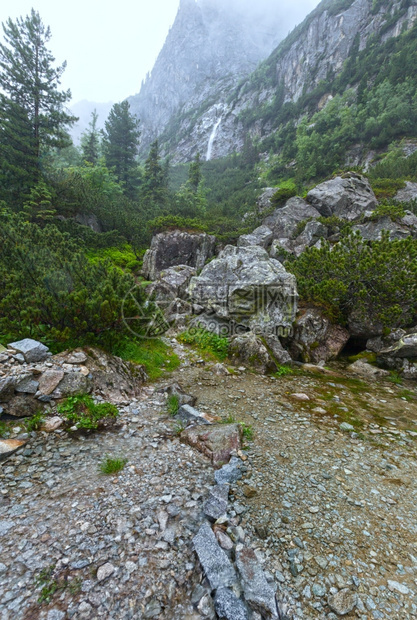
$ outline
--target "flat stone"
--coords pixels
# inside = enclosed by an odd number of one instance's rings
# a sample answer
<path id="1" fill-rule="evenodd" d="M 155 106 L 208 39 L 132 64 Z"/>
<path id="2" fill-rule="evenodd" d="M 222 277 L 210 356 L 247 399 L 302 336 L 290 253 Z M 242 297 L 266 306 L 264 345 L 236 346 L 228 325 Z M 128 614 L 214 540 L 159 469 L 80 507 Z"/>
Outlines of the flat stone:
<path id="1" fill-rule="evenodd" d="M 11 521 L 0 521 L 0 536 L 3 536 L 8 533 L 9 530 L 14 529 L 12 528 L 16 525 L 15 522 Z"/>
<path id="2" fill-rule="evenodd" d="M 33 398 L 32 395 L 20 395 L 14 397 L 8 404 L 7 413 L 13 416 L 18 417 L 30 417 L 37 413 L 40 408 L 40 406 L 36 399 Z"/>
<path id="3" fill-rule="evenodd" d="M 70 372 L 64 376 L 58 387 L 50 395 L 55 399 L 71 396 L 79 394 L 88 393 L 91 391 L 91 383 L 87 377 L 80 373 Z"/>
<path id="4" fill-rule="evenodd" d="M 46 432 L 52 432 L 56 430 L 62 426 L 64 421 L 61 417 L 57 416 L 54 416 L 50 418 L 47 418 L 44 422 L 41 427 L 41 431 L 42 430 Z"/>
<path id="5" fill-rule="evenodd" d="M 190 405 L 188 404 L 183 404 L 179 409 L 175 417 L 176 420 L 179 420 L 186 424 L 207 425 L 211 423 L 206 419 L 202 413 Z"/>
<path id="6" fill-rule="evenodd" d="M 228 499 L 229 493 L 229 484 L 224 484 L 222 485 L 217 485 L 213 487 L 210 492 L 209 497 L 205 504 L 203 508 L 205 515 L 214 520 L 216 520 L 225 513 L 227 512 Z"/>
<path id="7" fill-rule="evenodd" d="M 78 365 L 82 364 L 87 361 L 88 358 L 86 354 L 82 351 L 75 351 L 71 353 L 66 357 L 65 362 L 69 364 Z"/>
<path id="8" fill-rule="evenodd" d="M 57 609 L 52 609 L 48 611 L 47 620 L 62 620 L 64 619 L 66 614 L 62 611 Z"/>
<path id="9" fill-rule="evenodd" d="M 296 400 L 301 401 L 308 401 L 310 400 L 309 396 L 303 393 L 293 393 L 295 394 L 291 394 L 291 397 Z"/>
<path id="10" fill-rule="evenodd" d="M 245 547 L 236 553 L 236 564 L 241 577 L 241 581 L 244 593 L 245 599 L 251 608 L 268 617 L 274 618 L 278 618 L 278 613 L 275 598 L 275 593 L 272 587 L 268 583 L 259 563 L 254 551 L 251 548 Z"/>
<path id="11" fill-rule="evenodd" d="M 115 570 L 115 568 L 111 563 L 107 563 L 101 566 L 100 566 L 97 572 L 97 579 L 99 582 L 103 581 L 112 575 Z"/>
<path id="12" fill-rule="evenodd" d="M 38 390 L 39 386 L 39 382 L 35 380 L 32 375 L 28 375 L 30 376 L 25 377 L 22 381 L 18 382 L 15 388 L 16 392 L 31 394 L 35 394 Z"/>
<path id="13" fill-rule="evenodd" d="M 64 371 L 60 370 L 50 369 L 44 372 L 39 379 L 39 391 L 46 395 L 51 394 L 58 386 L 60 382 L 64 377 Z"/>
<path id="14" fill-rule="evenodd" d="M 335 612 L 338 615 L 342 616 L 347 614 L 351 612 L 356 607 L 358 599 L 357 594 L 346 588 L 336 593 L 328 598 L 328 604 L 331 610 Z"/>
<path id="15" fill-rule="evenodd" d="M 354 431 L 355 429 L 351 424 L 344 422 L 342 423 L 341 423 L 339 427 L 341 431 L 346 431 L 351 432 L 349 431 Z"/>
<path id="16" fill-rule="evenodd" d="M 392 591 L 396 591 L 402 594 L 409 594 L 409 588 L 405 585 L 393 580 L 388 580 L 388 588 Z"/>
<path id="17" fill-rule="evenodd" d="M 249 617 L 247 607 L 241 600 L 237 598 L 233 591 L 227 588 L 219 588 L 216 593 L 214 601 L 216 613 L 218 614 L 219 618 L 227 620 L 247 620 Z"/>
<path id="18" fill-rule="evenodd" d="M 241 447 L 241 442 L 242 430 L 240 424 L 222 424 L 220 425 L 214 425 L 207 427 L 198 426 L 187 429 L 181 434 L 181 441 L 187 443 L 201 452 L 208 457 L 214 466 L 218 466 L 228 462 L 233 452 L 237 452 Z"/>
<path id="19" fill-rule="evenodd" d="M 27 442 L 23 440 L 11 439 L 4 440 L 0 440 L 0 461 L 6 458 L 15 452 L 21 447 L 24 446 Z"/>
<path id="20" fill-rule="evenodd" d="M 17 341 L 9 344 L 9 347 L 21 353 L 24 357 L 27 363 L 35 362 L 39 362 L 44 360 L 50 356 L 49 349 L 44 344 L 29 338 L 27 338 L 20 341 Z"/>
<path id="21" fill-rule="evenodd" d="M 208 581 L 212 590 L 216 590 L 221 587 L 229 587 L 236 583 L 237 577 L 235 570 L 224 550 L 219 545 L 211 528 L 206 521 L 200 528 L 197 534 L 193 539 L 193 545 Z"/>

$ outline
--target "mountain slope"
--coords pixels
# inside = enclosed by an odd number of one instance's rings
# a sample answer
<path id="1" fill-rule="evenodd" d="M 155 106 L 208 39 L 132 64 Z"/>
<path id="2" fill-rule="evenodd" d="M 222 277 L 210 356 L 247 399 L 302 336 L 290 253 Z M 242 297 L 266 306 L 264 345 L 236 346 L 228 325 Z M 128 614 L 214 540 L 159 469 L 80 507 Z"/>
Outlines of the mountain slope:
<path id="1" fill-rule="evenodd" d="M 146 155 L 151 142 L 165 130 L 172 119 L 179 114 L 186 117 L 192 115 L 198 137 L 184 154 L 183 159 L 190 159 L 198 149 L 207 155 L 209 138 L 227 108 L 226 99 L 242 77 L 246 76 L 255 69 L 261 59 L 265 59 L 293 24 L 298 15 L 288 14 L 286 16 L 268 0 L 260 0 L 256 3 L 233 0 L 181 0 L 177 17 L 151 73 L 143 84 L 139 94 L 129 98 L 132 112 L 140 118 L 142 134 L 141 154 Z M 223 154 L 216 144 L 212 155 Z"/>
<path id="2" fill-rule="evenodd" d="M 413 35 L 409 42 L 406 33 L 412 29 L 417 17 L 417 2 L 413 0 L 323 0 L 318 6 L 272 53 L 249 77 L 242 80 L 221 108 L 221 122 L 217 129 L 212 147 L 215 156 L 228 154 L 241 148 L 246 136 L 261 142 L 270 136 L 265 149 L 280 153 L 285 150 L 283 162 L 288 165 L 296 155 L 297 128 L 302 118 L 323 109 L 334 96 L 343 95 L 353 88 L 353 93 L 334 114 L 340 114 L 346 106 L 360 103 L 355 94 L 370 99 L 379 97 L 374 89 L 377 72 L 380 84 L 386 79 L 392 85 L 398 87 L 398 79 L 402 83 L 409 79 L 414 67 L 412 60 L 396 63 L 396 56 L 403 54 L 403 48 L 407 47 L 408 56 L 413 54 Z M 196 110 L 172 120 L 161 139 L 166 140 L 169 149 L 180 160 L 186 160 L 196 144 L 201 144 L 199 132 L 201 114 Z M 372 110 L 361 110 L 364 115 L 373 115 Z M 403 96 L 403 92 L 393 93 L 392 97 Z M 384 74 L 387 63 L 391 66 Z M 386 101 L 388 106 L 391 99 L 387 96 Z M 410 134 L 405 129 L 403 135 Z"/>

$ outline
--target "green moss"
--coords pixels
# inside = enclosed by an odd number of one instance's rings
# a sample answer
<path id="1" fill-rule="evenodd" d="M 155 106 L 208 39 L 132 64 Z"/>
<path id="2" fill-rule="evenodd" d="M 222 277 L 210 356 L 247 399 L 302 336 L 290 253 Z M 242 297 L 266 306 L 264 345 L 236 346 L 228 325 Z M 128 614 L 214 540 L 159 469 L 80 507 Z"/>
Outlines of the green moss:
<path id="1" fill-rule="evenodd" d="M 356 355 L 348 356 L 348 360 L 351 364 L 359 360 L 365 360 L 370 364 L 375 365 L 376 363 L 376 357 L 377 359 L 376 353 L 371 352 L 367 351 L 364 351 Z"/>

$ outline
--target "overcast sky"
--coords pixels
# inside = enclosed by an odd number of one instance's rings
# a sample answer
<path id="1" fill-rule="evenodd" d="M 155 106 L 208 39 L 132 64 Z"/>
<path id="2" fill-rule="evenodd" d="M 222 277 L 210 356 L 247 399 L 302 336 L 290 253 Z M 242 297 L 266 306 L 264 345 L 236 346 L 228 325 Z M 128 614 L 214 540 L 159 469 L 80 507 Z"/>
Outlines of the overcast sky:
<path id="1" fill-rule="evenodd" d="M 62 81 L 63 88 L 70 88 L 73 96 L 72 103 L 85 99 L 96 102 L 119 101 L 138 92 L 143 78 L 151 70 L 177 12 L 180 0 L 73 0 L 67 3 L 54 0 L 3 0 L 0 4 L 0 22 L 29 14 L 32 7 L 39 12 L 44 23 L 51 27 L 52 37 L 49 46 L 55 56 L 57 63 L 67 61 L 68 65 Z M 301 19 L 318 4 L 318 0 L 271 0 L 281 11 L 284 4 Z M 0 34 L 3 39 L 2 28 Z"/>

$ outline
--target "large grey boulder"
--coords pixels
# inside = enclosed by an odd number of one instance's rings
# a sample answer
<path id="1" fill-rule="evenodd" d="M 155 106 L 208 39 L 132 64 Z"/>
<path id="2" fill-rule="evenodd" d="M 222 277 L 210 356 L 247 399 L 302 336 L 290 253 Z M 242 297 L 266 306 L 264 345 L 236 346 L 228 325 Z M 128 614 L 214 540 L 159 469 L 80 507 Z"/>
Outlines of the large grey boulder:
<path id="1" fill-rule="evenodd" d="M 348 173 L 342 177 L 338 176 L 315 187 L 307 195 L 307 201 L 320 212 L 321 216 L 328 217 L 334 215 L 340 218 L 351 221 L 356 219 L 366 212 L 374 210 L 377 204 L 377 200 L 368 180 L 364 177 L 355 173 Z"/>
<path id="2" fill-rule="evenodd" d="M 189 287 L 189 293 L 192 300 L 208 312 L 228 321 L 233 321 L 244 328 L 250 329 L 262 333 L 274 333 L 280 328 L 290 328 L 295 317 L 298 297 L 295 277 L 287 272 L 277 260 L 270 258 L 265 250 L 257 246 L 241 248 L 226 246 L 219 256 L 204 267 L 200 275 L 192 278 Z"/>
<path id="3" fill-rule="evenodd" d="M 360 224 L 355 225 L 353 228 L 354 231 L 358 231 L 364 239 L 371 241 L 375 241 L 380 239 L 383 231 L 387 231 L 391 240 L 398 239 L 403 239 L 410 236 L 417 236 L 417 217 L 412 213 L 407 211 L 405 216 L 398 222 L 394 221 L 388 216 L 386 216 Z"/>
<path id="4" fill-rule="evenodd" d="M 249 234 L 240 236 L 237 242 L 237 247 L 260 246 L 264 248 L 268 248 L 271 243 L 274 236 L 273 232 L 268 226 L 262 225 Z"/>
<path id="5" fill-rule="evenodd" d="M 227 588 L 219 588 L 216 593 L 215 598 L 215 609 L 218 617 L 222 620 L 248 620 L 249 617 L 247 608 L 243 601 L 237 598 L 233 591 Z"/>
<path id="6" fill-rule="evenodd" d="M 297 320 L 295 324 L 293 336 L 289 348 L 291 354 L 293 358 L 306 362 L 317 363 L 321 361 L 327 361 L 336 358 L 341 352 L 349 339 L 349 334 L 348 330 L 338 325 L 334 325 L 323 313 L 320 309 L 312 307 L 305 310 Z"/>
<path id="7" fill-rule="evenodd" d="M 196 269 L 188 265 L 175 265 L 177 266 L 170 267 L 160 272 L 157 279 L 146 288 L 146 292 L 149 296 L 154 298 L 159 301 L 172 301 L 176 298 L 182 298 L 186 297 L 187 288 L 191 279 L 196 273 Z"/>
<path id="8" fill-rule="evenodd" d="M 417 183 L 406 181 L 406 187 L 398 191 L 394 197 L 395 200 L 401 202 L 410 202 L 417 199 Z"/>
<path id="9" fill-rule="evenodd" d="M 267 217 L 263 222 L 264 225 L 269 227 L 273 232 L 276 239 L 282 238 L 289 239 L 293 238 L 297 230 L 299 223 L 308 219 L 315 219 L 320 217 L 320 212 L 313 206 L 309 204 L 300 197 L 294 197 L 287 200 L 285 207 L 276 209 L 273 214 Z"/>
<path id="10" fill-rule="evenodd" d="M 143 265 L 143 272 L 146 278 L 152 280 L 156 280 L 161 271 L 177 265 L 187 265 L 195 268 L 198 270 L 202 268 L 208 259 L 215 255 L 215 237 L 204 233 L 192 233 L 176 230 L 157 234 L 153 237 L 150 248 L 145 255 Z"/>
<path id="11" fill-rule="evenodd" d="M 44 344 L 29 338 L 27 338 L 22 340 L 10 343 L 8 346 L 11 349 L 13 349 L 24 356 L 26 362 L 29 363 L 35 362 L 39 362 L 44 360 L 51 355 L 48 348 Z"/>

